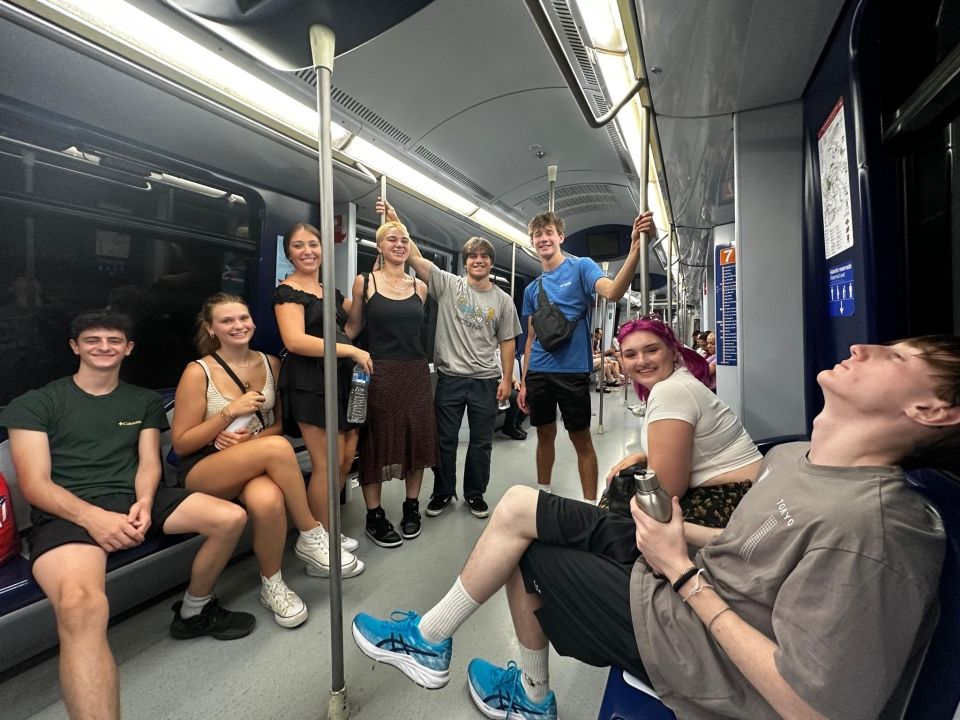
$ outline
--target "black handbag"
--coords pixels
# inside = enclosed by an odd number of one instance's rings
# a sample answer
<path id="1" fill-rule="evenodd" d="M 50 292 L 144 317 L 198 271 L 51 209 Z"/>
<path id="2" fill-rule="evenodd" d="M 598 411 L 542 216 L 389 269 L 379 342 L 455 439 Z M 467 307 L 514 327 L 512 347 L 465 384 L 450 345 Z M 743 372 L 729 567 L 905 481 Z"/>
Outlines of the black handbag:
<path id="1" fill-rule="evenodd" d="M 530 318 L 538 340 L 545 351 L 553 352 L 568 342 L 575 330 L 579 320 L 572 321 L 567 318 L 558 307 L 549 300 L 543 288 L 542 277 L 538 279 L 538 297 L 537 308 Z"/>

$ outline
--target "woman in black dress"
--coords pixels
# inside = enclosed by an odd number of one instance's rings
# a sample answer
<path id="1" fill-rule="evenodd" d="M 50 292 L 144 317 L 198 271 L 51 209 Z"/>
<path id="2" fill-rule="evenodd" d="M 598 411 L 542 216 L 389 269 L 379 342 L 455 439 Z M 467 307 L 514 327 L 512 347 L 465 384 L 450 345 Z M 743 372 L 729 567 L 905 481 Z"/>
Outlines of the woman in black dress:
<path id="1" fill-rule="evenodd" d="M 392 221 L 381 226 L 375 234 L 380 255 L 379 270 L 355 279 L 352 292 L 355 299 L 347 326 L 347 334 L 353 338 L 366 326 L 369 349 L 376 371 L 371 378 L 366 426 L 361 430 L 359 479 L 367 508 L 366 535 L 380 547 L 395 547 L 420 534 L 421 526 L 418 498 L 424 469 L 438 464 L 438 450 L 429 367 L 420 334 L 427 288 L 425 284 L 403 271 L 410 254 L 408 231 L 401 223 Z M 399 536 L 381 506 L 381 483 L 393 478 L 405 480 L 406 491 Z"/>
<path id="2" fill-rule="evenodd" d="M 353 366 L 357 363 L 371 373 L 372 367 L 369 353 L 351 344 L 342 331 L 351 304 L 334 288 L 337 313 L 338 337 L 335 342 L 338 361 L 338 418 L 325 418 L 323 357 L 324 347 L 322 311 L 324 291 L 319 279 L 322 257 L 319 230 L 306 223 L 297 223 L 284 236 L 283 250 L 296 269 L 274 291 L 273 300 L 275 313 L 282 339 L 288 351 L 283 360 L 278 387 L 285 419 L 295 421 L 299 427 L 311 459 L 312 471 L 307 495 L 311 509 L 329 533 L 326 440 L 328 427 L 338 432 L 340 489 L 342 490 L 356 451 L 358 432 L 346 422 L 346 409 Z M 345 578 L 361 573 L 364 565 L 351 554 L 359 546 L 356 540 L 342 535 L 340 539 L 342 548 L 341 565 Z"/>

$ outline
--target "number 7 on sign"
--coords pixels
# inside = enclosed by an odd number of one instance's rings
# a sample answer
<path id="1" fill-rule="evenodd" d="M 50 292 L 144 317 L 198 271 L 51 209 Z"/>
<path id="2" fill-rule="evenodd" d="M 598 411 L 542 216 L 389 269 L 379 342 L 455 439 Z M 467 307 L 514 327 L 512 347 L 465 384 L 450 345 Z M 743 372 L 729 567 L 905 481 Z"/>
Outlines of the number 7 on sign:
<path id="1" fill-rule="evenodd" d="M 735 248 L 732 247 L 728 248 L 721 248 L 719 252 L 720 265 L 730 265 L 735 264 L 736 260 L 735 256 L 736 252 Z"/>

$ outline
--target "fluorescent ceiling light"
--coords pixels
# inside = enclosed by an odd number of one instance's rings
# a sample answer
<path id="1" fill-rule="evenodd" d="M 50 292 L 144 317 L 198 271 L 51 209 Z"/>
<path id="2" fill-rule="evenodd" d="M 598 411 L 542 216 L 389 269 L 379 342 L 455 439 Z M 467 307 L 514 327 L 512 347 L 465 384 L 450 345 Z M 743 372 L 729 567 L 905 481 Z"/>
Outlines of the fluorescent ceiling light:
<path id="1" fill-rule="evenodd" d="M 479 207 L 470 217 L 471 220 L 503 237 L 507 238 L 518 245 L 527 246 L 529 241 L 529 237 L 514 226 L 505 221 L 499 217 Z"/>
<path id="2" fill-rule="evenodd" d="M 627 52 L 627 46 L 622 27 L 617 0 L 576 0 L 582 18 L 587 29 L 589 44 L 596 49 L 622 53 Z"/>
<path id="3" fill-rule="evenodd" d="M 476 204 L 452 191 L 369 142 L 359 137 L 354 137 L 342 151 L 348 156 L 372 168 L 405 186 L 430 198 L 461 215 L 470 216 L 479 208 Z"/>
<path id="4" fill-rule="evenodd" d="M 99 31 L 208 87 L 256 110 L 278 123 L 291 128 L 313 139 L 317 138 L 318 120 L 315 108 L 304 104 L 144 12 L 122 0 L 35 0 L 40 3 Z M 344 126 L 331 122 L 332 145 L 338 149 L 349 140 L 350 134 Z"/>
<path id="5" fill-rule="evenodd" d="M 627 94 L 635 82 L 632 66 L 628 54 L 599 52 L 595 53 L 610 99 L 615 102 Z M 639 172 L 643 152 L 650 152 L 641 146 L 641 110 L 638 99 L 635 97 L 617 113 L 615 119 L 635 168 Z"/>

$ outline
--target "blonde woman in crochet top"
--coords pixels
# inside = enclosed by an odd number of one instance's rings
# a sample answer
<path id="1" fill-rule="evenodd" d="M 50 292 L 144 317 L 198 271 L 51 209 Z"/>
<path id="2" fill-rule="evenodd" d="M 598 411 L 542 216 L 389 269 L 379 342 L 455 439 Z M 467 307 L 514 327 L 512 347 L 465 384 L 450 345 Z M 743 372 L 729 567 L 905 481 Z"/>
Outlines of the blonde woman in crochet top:
<path id="1" fill-rule="evenodd" d="M 276 622 L 284 627 L 297 627 L 307 619 L 306 605 L 283 581 L 280 568 L 285 544 L 288 512 L 300 532 L 294 551 L 306 564 L 310 575 L 329 576 L 329 544 L 326 532 L 309 509 L 304 480 L 292 446 L 282 435 L 279 409 L 276 405 L 275 378 L 279 370 L 279 359 L 249 349 L 255 326 L 246 303 L 237 296 L 221 293 L 207 300 L 198 318 L 197 348 L 202 358 L 187 365 L 178 384 L 172 425 L 173 447 L 179 457 L 179 480 L 189 490 L 238 501 L 245 507 L 253 522 L 253 547 L 261 574 L 261 604 L 273 611 Z M 343 573 L 363 571 L 357 560 L 344 551 L 347 562 Z"/>

